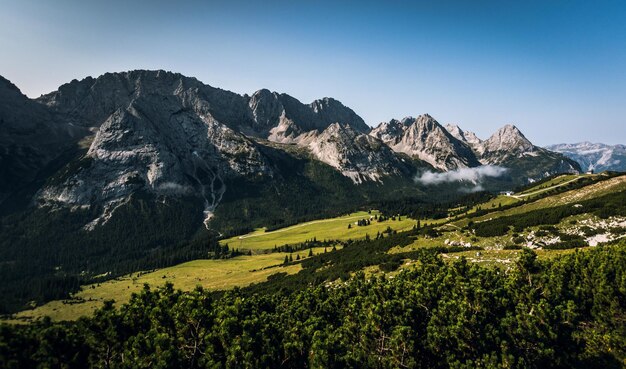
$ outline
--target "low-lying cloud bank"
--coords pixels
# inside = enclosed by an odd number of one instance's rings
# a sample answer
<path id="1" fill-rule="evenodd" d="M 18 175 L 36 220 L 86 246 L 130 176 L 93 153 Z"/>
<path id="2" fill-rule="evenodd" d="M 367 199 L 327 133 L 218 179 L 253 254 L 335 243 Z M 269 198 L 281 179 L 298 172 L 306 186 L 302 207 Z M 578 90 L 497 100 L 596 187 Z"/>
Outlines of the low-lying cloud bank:
<path id="1" fill-rule="evenodd" d="M 183 185 L 173 182 L 164 182 L 157 187 L 158 190 L 169 193 L 173 194 L 182 195 L 188 194 L 193 192 L 193 188 L 189 186 L 185 185 Z"/>
<path id="2" fill-rule="evenodd" d="M 485 177 L 499 177 L 505 174 L 509 170 L 506 168 L 493 165 L 487 165 L 473 168 L 464 168 L 440 173 L 429 171 L 424 173 L 415 179 L 418 183 L 425 185 L 435 185 L 444 183 L 463 182 L 469 182 L 475 185 L 472 189 L 474 190 L 473 192 L 482 190 L 480 183 Z"/>

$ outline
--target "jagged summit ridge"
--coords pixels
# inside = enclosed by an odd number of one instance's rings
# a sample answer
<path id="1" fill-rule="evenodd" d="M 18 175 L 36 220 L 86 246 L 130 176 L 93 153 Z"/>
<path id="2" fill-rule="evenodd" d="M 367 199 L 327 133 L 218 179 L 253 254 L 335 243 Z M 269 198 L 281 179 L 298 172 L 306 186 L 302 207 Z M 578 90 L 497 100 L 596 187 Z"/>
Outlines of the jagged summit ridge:
<path id="1" fill-rule="evenodd" d="M 0 201 L 35 178 L 47 164 L 56 160 L 60 166 L 71 163 L 71 170 L 40 187 L 35 198 L 39 204 L 78 207 L 98 206 L 106 210 L 94 225 L 106 220 L 117 206 L 124 203 L 134 192 L 148 193 L 158 197 L 193 196 L 204 202 L 207 220 L 220 202 L 229 182 L 279 180 L 291 175 L 282 171 L 297 167 L 281 161 L 315 160 L 326 164 L 356 184 L 371 182 L 386 183 L 388 176 L 410 181 L 420 168 L 447 170 L 491 164 L 518 166 L 520 158 L 525 159 L 521 170 L 527 179 L 574 167 L 562 156 L 533 146 L 515 126 L 505 126 L 486 141 L 482 141 L 472 133 L 451 125 L 445 128 L 428 114 L 384 122 L 372 129 L 352 110 L 337 100 L 327 97 L 305 104 L 289 95 L 262 89 L 248 96 L 209 86 L 196 79 L 165 71 L 137 70 L 75 80 L 61 86 L 58 90 L 32 100 L 21 94 L 16 87 L 5 79 L 0 79 L 0 150 L 1 173 L 10 173 L 0 180 Z M 5 178 L 22 178 L 22 181 L 7 182 Z M 88 150 L 77 148 L 79 143 L 89 146 Z M 60 157 L 69 148 L 71 156 Z"/>
<path id="2" fill-rule="evenodd" d="M 280 94 L 266 90 L 259 90 L 251 96 L 249 103 L 257 128 L 253 134 L 265 137 L 276 142 L 296 142 L 298 136 L 313 130 L 320 132 L 327 128 L 334 123 L 346 124 L 359 132 L 369 132 L 369 126 L 353 111 L 335 99 L 329 98 L 318 99 L 309 104 L 305 104 L 286 94 Z"/>
<path id="3" fill-rule="evenodd" d="M 453 136 L 430 115 L 424 114 L 416 118 L 406 117 L 402 121 L 394 120 L 380 124 L 370 132 L 370 135 L 380 139 L 388 145 L 395 151 L 404 153 L 410 156 L 426 162 L 438 169 L 446 170 L 480 165 L 477 158 L 467 143 L 461 141 Z"/>
<path id="4" fill-rule="evenodd" d="M 528 173 L 527 178 L 533 178 L 561 172 L 575 172 L 580 170 L 579 166 L 574 162 L 558 154 L 534 146 L 515 125 L 505 125 L 484 141 L 477 137 L 473 132 L 465 131 L 458 126 L 449 124 L 444 128 L 431 115 L 425 114 L 416 118 L 408 117 L 401 120 L 392 119 L 388 122 L 381 123 L 371 131 L 370 135 L 379 138 L 395 151 L 404 153 L 415 159 L 425 161 L 438 170 L 448 170 L 485 165 L 501 165 L 519 168 Z M 541 163 L 538 167 L 531 165 L 532 160 Z"/>
<path id="5" fill-rule="evenodd" d="M 43 203 L 63 203 L 70 206 L 89 206 L 95 203 L 103 205 L 104 213 L 88 226 L 92 227 L 107 220 L 115 209 L 137 191 L 145 191 L 161 196 L 198 196 L 205 204 L 205 215 L 209 219 L 225 190 L 224 178 L 239 176 L 273 175 L 271 165 L 258 149 L 256 144 L 241 134 L 200 111 L 182 108 L 181 100 L 173 96 L 166 98 L 147 95 L 133 100 L 127 108 L 119 108 L 99 127 L 87 153 L 82 159 L 82 169 L 58 184 L 46 186 L 37 196 Z"/>
<path id="6" fill-rule="evenodd" d="M 305 104 L 286 94 L 280 94 L 264 89 L 257 91 L 251 97 L 241 95 L 204 84 L 197 79 L 166 71 L 136 70 L 122 73 L 108 73 L 96 78 L 88 77 L 80 81 L 76 80 L 60 86 L 58 90 L 40 97 L 37 101 L 49 107 L 52 111 L 74 118 L 78 124 L 89 126 L 98 126 L 118 108 L 126 108 L 134 100 L 145 95 L 168 96 L 176 96 L 185 102 L 185 108 L 191 108 L 208 115 L 232 128 L 244 131 L 250 135 L 263 136 L 281 123 L 281 117 L 291 122 L 297 130 L 304 132 L 314 129 L 323 130 L 331 124 L 337 122 L 350 125 L 360 131 L 366 131 L 370 129 L 358 115 L 335 99 L 327 98 L 316 100 L 309 104 Z"/>
<path id="7" fill-rule="evenodd" d="M 350 126 L 334 123 L 320 133 L 314 132 L 302 137 L 298 143 L 302 146 L 307 147 L 317 159 L 330 165 L 357 184 L 367 181 L 382 181 L 383 177 L 410 175 L 411 171 L 409 166 L 404 159 L 396 155 L 390 148 L 377 138 L 358 131 Z"/>
<path id="8" fill-rule="evenodd" d="M 108 73 L 96 78 L 89 77 L 79 81 L 75 80 L 60 87 L 58 91 L 40 97 L 38 101 L 58 114 L 70 116 L 76 125 L 97 128 L 118 109 L 126 109 L 139 99 L 150 99 L 157 105 L 159 99 L 173 98 L 177 100 L 181 110 L 188 110 L 208 121 L 214 121 L 248 137 L 257 137 L 280 143 L 297 143 L 310 131 L 322 132 L 335 122 L 349 126 L 357 132 L 364 133 L 369 131 L 369 127 L 355 112 L 336 100 L 328 97 L 316 100 L 309 104 L 304 104 L 291 96 L 262 89 L 249 96 L 243 96 L 206 85 L 195 79 L 171 72 L 138 70 L 120 73 Z"/>
<path id="9" fill-rule="evenodd" d="M 465 142 L 474 147 L 481 144 L 482 140 L 479 138 L 477 136 L 474 132 L 462 130 L 458 125 L 448 124 L 445 127 L 448 132 L 460 141 Z"/>
<path id="10" fill-rule="evenodd" d="M 74 207 L 89 207 L 96 204 L 104 209 L 102 214 L 86 226 L 90 229 L 108 220 L 113 212 L 139 190 L 159 196 L 197 196 L 205 203 L 205 220 L 209 220 L 227 188 L 225 183 L 232 178 L 274 178 L 277 173 L 271 159 L 265 156 L 262 143 L 255 142 L 257 138 L 278 142 L 293 143 L 308 150 L 316 159 L 328 164 L 357 184 L 366 181 L 382 181 L 385 177 L 394 175 L 410 177 L 411 167 L 400 160 L 395 153 L 375 138 L 367 136 L 369 128 L 358 115 L 335 99 L 323 98 L 306 105 L 288 95 L 261 89 L 249 97 L 212 87 L 179 74 L 161 71 L 133 71 L 121 73 L 109 73 L 96 78 L 88 78 L 61 86 L 58 91 L 40 97 L 34 104 L 75 126 L 84 128 L 83 135 L 93 135 L 89 150 L 81 160 L 80 170 L 41 189 L 37 195 L 39 204 L 61 204 Z"/>
<path id="11" fill-rule="evenodd" d="M 533 145 L 522 133 L 515 125 L 507 124 L 494 133 L 491 137 L 484 141 L 477 147 L 477 151 L 481 158 L 481 162 L 492 164 L 502 162 L 508 157 L 526 155 L 533 155 L 539 148 Z"/>

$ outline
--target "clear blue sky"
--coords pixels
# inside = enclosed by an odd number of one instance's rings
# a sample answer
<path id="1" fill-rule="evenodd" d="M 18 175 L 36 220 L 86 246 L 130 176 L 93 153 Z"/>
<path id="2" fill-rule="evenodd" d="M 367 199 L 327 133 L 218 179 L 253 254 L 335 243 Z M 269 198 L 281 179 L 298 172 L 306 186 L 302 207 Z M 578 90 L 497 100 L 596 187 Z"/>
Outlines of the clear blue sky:
<path id="1" fill-rule="evenodd" d="M 484 138 L 506 123 L 515 123 L 532 141 L 540 145 L 588 140 L 609 143 L 626 143 L 626 1 L 503 1 L 353 1 L 180 1 L 0 0 L 0 74 L 12 81 L 32 98 L 56 89 L 62 83 L 107 72 L 135 69 L 165 69 L 193 76 L 210 85 L 249 94 L 263 87 L 290 94 L 306 103 L 323 96 L 334 96 L 362 116 L 371 125 L 392 118 L 429 113 L 442 123 L 456 123 Z"/>

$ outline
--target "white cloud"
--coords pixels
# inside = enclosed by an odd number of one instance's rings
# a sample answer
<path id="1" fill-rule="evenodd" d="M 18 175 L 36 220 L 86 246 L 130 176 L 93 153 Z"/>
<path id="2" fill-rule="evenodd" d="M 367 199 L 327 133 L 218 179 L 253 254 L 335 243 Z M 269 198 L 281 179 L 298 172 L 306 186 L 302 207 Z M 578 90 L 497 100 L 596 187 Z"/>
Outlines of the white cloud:
<path id="1" fill-rule="evenodd" d="M 480 184 L 481 180 L 486 177 L 499 177 L 505 174 L 509 170 L 503 167 L 490 165 L 483 166 L 472 168 L 463 168 L 440 173 L 430 171 L 423 173 L 420 177 L 416 177 L 416 181 L 424 185 L 435 185 L 444 183 L 463 182 L 469 182 L 477 185 L 471 189 L 474 192 L 482 190 L 482 186 Z"/>
<path id="2" fill-rule="evenodd" d="M 186 194 L 191 192 L 194 190 L 189 186 L 183 185 L 173 182 L 165 182 L 161 184 L 156 188 L 160 191 L 176 194 Z"/>

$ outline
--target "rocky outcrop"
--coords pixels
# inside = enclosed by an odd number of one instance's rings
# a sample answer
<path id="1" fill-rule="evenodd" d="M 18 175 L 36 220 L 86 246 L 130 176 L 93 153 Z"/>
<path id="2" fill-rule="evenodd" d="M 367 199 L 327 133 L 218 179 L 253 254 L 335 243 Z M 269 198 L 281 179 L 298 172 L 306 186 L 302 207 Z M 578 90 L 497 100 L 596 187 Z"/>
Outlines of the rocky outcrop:
<path id="1" fill-rule="evenodd" d="M 504 166 L 511 169 L 512 173 L 521 178 L 524 177 L 530 180 L 535 180 L 547 176 L 560 173 L 577 173 L 581 170 L 579 165 L 574 161 L 560 154 L 533 145 L 521 132 L 518 128 L 513 125 L 505 125 L 492 135 L 490 138 L 475 146 L 476 153 L 479 159 L 482 164 L 497 165 Z"/>
<path id="2" fill-rule="evenodd" d="M 16 191 L 20 191 L 35 179 L 40 171 L 54 159 L 72 146 L 74 142 L 90 132 L 57 119 L 43 106 L 23 95 L 18 88 L 9 81 L 0 76 L 0 204 L 7 199 Z"/>
<path id="3" fill-rule="evenodd" d="M 456 125 L 447 125 L 445 129 L 434 119 L 428 115 L 423 115 L 416 118 L 405 118 L 401 121 L 395 120 L 382 123 L 371 131 L 370 135 L 379 138 L 397 152 L 401 152 L 430 164 L 434 167 L 443 171 L 483 165 L 499 165 L 509 168 L 508 173 L 517 180 L 525 181 L 529 179 L 538 179 L 544 176 L 564 172 L 576 172 L 581 170 L 576 163 L 560 154 L 552 152 L 535 146 L 513 125 L 507 125 L 501 128 L 488 139 L 484 141 L 480 140 L 473 132 L 463 130 Z"/>
<path id="4" fill-rule="evenodd" d="M 369 181 L 380 181 L 389 176 L 411 176 L 411 167 L 407 160 L 399 156 L 380 140 L 372 136 L 359 132 L 350 126 L 334 123 L 320 133 L 314 132 L 300 137 L 298 143 L 302 146 L 308 148 L 317 159 L 330 165 L 357 184 Z"/>
<path id="5" fill-rule="evenodd" d="M 186 77 L 180 74 L 163 71 L 136 70 L 122 73 L 107 73 L 97 78 L 88 77 L 80 81 L 75 80 L 67 84 L 60 86 L 58 90 L 36 99 L 42 104 L 50 108 L 52 112 L 65 118 L 77 125 L 93 127 L 97 127 L 101 124 L 112 114 L 120 108 L 124 109 L 137 99 L 148 95 L 165 97 L 176 96 L 185 101 L 187 106 L 192 106 L 198 111 L 209 114 L 222 123 L 234 127 L 252 124 L 252 118 L 247 107 L 247 98 L 234 93 L 206 85 L 194 78 Z"/>
<path id="6" fill-rule="evenodd" d="M 223 179 L 232 176 L 273 176 L 271 165 L 258 150 L 254 142 L 215 119 L 201 102 L 184 96 L 168 96 L 149 94 L 133 100 L 127 108 L 118 108 L 99 128 L 80 169 L 55 185 L 48 186 L 41 191 L 39 198 L 47 203 L 61 203 L 72 206 L 102 205 L 106 211 L 93 224 L 106 220 L 112 211 L 132 194 L 138 191 L 146 191 L 156 195 L 175 196 L 195 196 L 204 201 L 206 216 L 210 217 L 225 190 Z"/>
<path id="7" fill-rule="evenodd" d="M 304 104 L 289 95 L 276 93 L 264 89 L 256 92 L 250 97 L 249 104 L 254 120 L 254 134 L 278 142 L 291 143 L 296 142 L 298 136 L 311 131 L 321 132 L 334 123 L 339 123 L 350 127 L 359 132 L 369 132 L 369 127 L 356 113 L 339 102 L 331 98 L 325 98 L 316 100 L 310 104 Z"/>
<path id="8" fill-rule="evenodd" d="M 465 131 L 461 129 L 458 125 L 447 124 L 445 127 L 446 129 L 451 135 L 459 140 L 468 144 L 473 148 L 479 146 L 482 142 L 482 140 L 476 136 L 476 134 L 470 131 Z"/>
<path id="9" fill-rule="evenodd" d="M 369 134 L 383 141 L 395 151 L 404 153 L 410 156 L 426 162 L 438 169 L 445 170 L 476 166 L 480 164 L 470 146 L 454 137 L 433 118 L 427 114 L 415 118 L 407 117 L 401 121 L 395 120 L 379 124 Z"/>
<path id="10" fill-rule="evenodd" d="M 507 124 L 494 133 L 491 137 L 477 146 L 476 150 L 483 164 L 497 164 L 502 162 L 511 157 L 518 157 L 524 155 L 533 155 L 539 148 L 533 145 L 521 132 L 518 128 L 513 125 Z"/>

